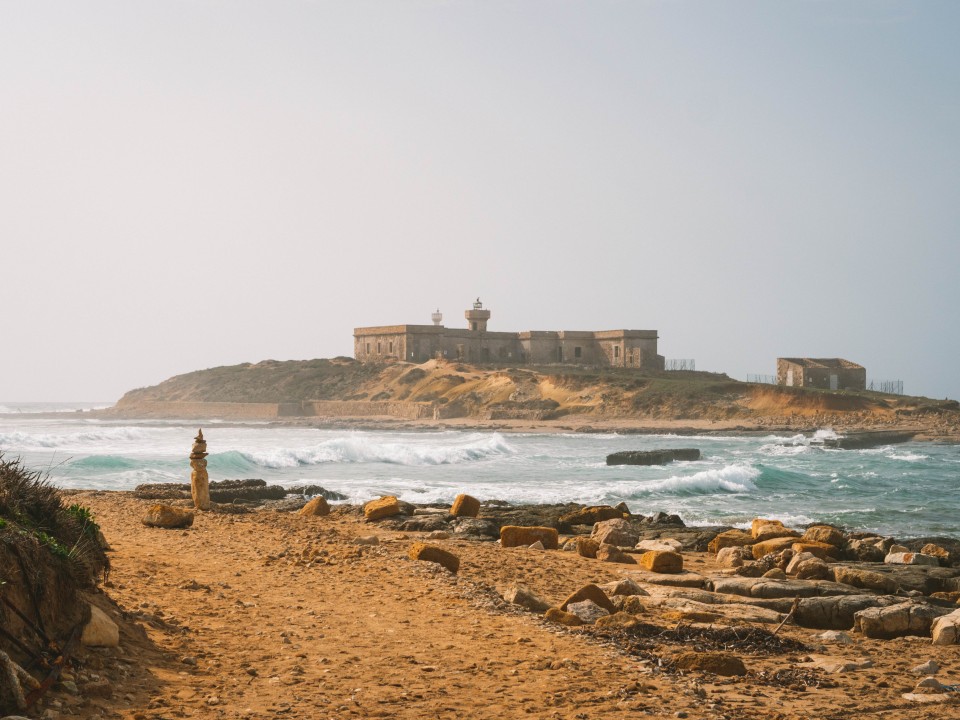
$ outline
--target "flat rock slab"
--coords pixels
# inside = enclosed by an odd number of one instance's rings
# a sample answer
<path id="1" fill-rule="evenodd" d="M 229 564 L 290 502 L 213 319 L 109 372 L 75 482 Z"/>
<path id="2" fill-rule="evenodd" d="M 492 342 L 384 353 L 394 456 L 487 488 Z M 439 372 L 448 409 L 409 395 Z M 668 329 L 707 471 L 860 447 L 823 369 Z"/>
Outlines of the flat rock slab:
<path id="1" fill-rule="evenodd" d="M 699 449 L 683 448 L 681 449 L 664 449 L 645 451 L 623 451 L 610 454 L 606 458 L 606 465 L 664 465 L 674 461 L 693 461 L 700 460 L 701 454 Z"/>
<path id="2" fill-rule="evenodd" d="M 699 589 L 704 588 L 706 584 L 707 578 L 697 573 L 683 571 L 678 573 L 656 573 L 650 572 L 633 574 L 631 577 L 639 582 L 662 586 Z"/>

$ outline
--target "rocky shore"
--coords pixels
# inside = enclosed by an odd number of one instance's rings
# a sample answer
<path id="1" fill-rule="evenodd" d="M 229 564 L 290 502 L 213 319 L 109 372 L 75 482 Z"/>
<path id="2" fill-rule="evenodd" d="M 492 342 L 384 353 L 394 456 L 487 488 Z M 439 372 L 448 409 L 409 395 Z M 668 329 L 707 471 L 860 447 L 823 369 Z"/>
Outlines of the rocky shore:
<path id="1" fill-rule="evenodd" d="M 960 544 L 948 538 L 896 539 L 857 534 L 826 526 L 791 528 L 758 518 L 749 529 L 684 527 L 677 517 L 622 507 L 526 506 L 477 502 L 465 494 L 452 506 L 413 506 L 388 496 L 362 507 L 331 504 L 320 495 L 214 504 L 211 512 L 195 512 L 186 498 L 162 500 L 178 530 L 144 524 L 159 502 L 127 492 L 81 492 L 68 499 L 91 508 L 111 547 L 109 580 L 87 598 L 117 629 L 115 643 L 80 648 L 75 662 L 30 717 L 145 718 L 538 717 L 847 718 L 852 714 L 886 718 L 959 717 L 956 633 L 960 618 Z"/>

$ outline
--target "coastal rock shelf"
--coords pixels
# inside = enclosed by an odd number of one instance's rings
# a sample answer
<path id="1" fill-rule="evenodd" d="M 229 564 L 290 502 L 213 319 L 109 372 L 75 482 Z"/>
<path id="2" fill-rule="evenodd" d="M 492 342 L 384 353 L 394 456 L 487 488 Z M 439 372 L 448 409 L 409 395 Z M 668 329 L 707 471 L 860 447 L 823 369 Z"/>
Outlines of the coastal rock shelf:
<path id="1" fill-rule="evenodd" d="M 663 465 L 675 461 L 695 461 L 701 459 L 700 449 L 682 448 L 680 449 L 662 449 L 646 451 L 623 451 L 610 454 L 606 458 L 606 465 Z"/>

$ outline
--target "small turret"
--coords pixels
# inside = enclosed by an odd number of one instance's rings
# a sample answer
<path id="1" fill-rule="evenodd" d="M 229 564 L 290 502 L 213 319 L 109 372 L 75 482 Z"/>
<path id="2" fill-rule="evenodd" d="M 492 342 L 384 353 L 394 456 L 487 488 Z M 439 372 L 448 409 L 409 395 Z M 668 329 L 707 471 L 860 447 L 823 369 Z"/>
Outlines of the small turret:
<path id="1" fill-rule="evenodd" d="M 468 322 L 468 328 L 472 331 L 486 332 L 487 328 L 487 322 L 491 315 L 490 310 L 484 310 L 479 297 L 474 303 L 472 309 L 465 311 L 465 316 Z"/>
<path id="2" fill-rule="evenodd" d="M 431 314 L 431 320 L 435 326 L 440 326 L 442 322 L 443 316 L 441 312 L 437 308 L 437 311 Z"/>

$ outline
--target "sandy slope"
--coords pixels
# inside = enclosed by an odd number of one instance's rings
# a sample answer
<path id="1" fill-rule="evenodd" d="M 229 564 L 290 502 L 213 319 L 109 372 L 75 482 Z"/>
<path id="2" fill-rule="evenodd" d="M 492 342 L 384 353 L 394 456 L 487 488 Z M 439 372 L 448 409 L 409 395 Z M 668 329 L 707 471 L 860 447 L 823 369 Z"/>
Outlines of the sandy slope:
<path id="1" fill-rule="evenodd" d="M 126 493 L 82 492 L 73 499 L 92 508 L 113 548 L 110 581 L 95 601 L 121 620 L 123 637 L 120 650 L 88 650 L 75 680 L 81 685 L 102 676 L 112 683 L 112 698 L 53 692 L 48 708 L 86 718 L 561 718 L 568 719 L 649 717 L 738 718 L 960 717 L 960 704 L 921 709 L 900 698 L 917 680 L 907 669 L 932 657 L 942 665 L 941 682 L 960 682 L 957 648 L 932 648 L 928 640 L 866 641 L 854 646 L 830 646 L 825 652 L 836 659 L 871 658 L 874 668 L 834 676 L 806 668 L 807 652 L 766 656 L 741 654 L 751 673 L 743 679 L 657 673 L 654 657 L 669 658 L 691 646 L 663 644 L 645 658 L 633 657 L 586 631 L 563 629 L 501 602 L 496 591 L 520 580 L 554 604 L 588 581 L 604 582 L 636 571 L 635 567 L 598 562 L 569 553 L 500 548 L 497 544 L 452 540 L 440 541 L 463 559 L 458 576 L 406 557 L 408 546 L 419 536 L 386 531 L 351 514 L 312 519 L 268 510 L 246 515 L 200 514 L 192 530 L 152 530 L 139 523 L 146 505 Z M 787 626 L 785 635 L 810 642 L 816 633 Z M 379 546 L 358 546 L 355 537 L 378 534 Z M 650 613 L 645 621 L 671 628 L 677 623 Z M 687 566 L 702 567 L 708 557 L 686 555 Z M 769 680 L 778 671 L 785 673 L 781 682 Z"/>

